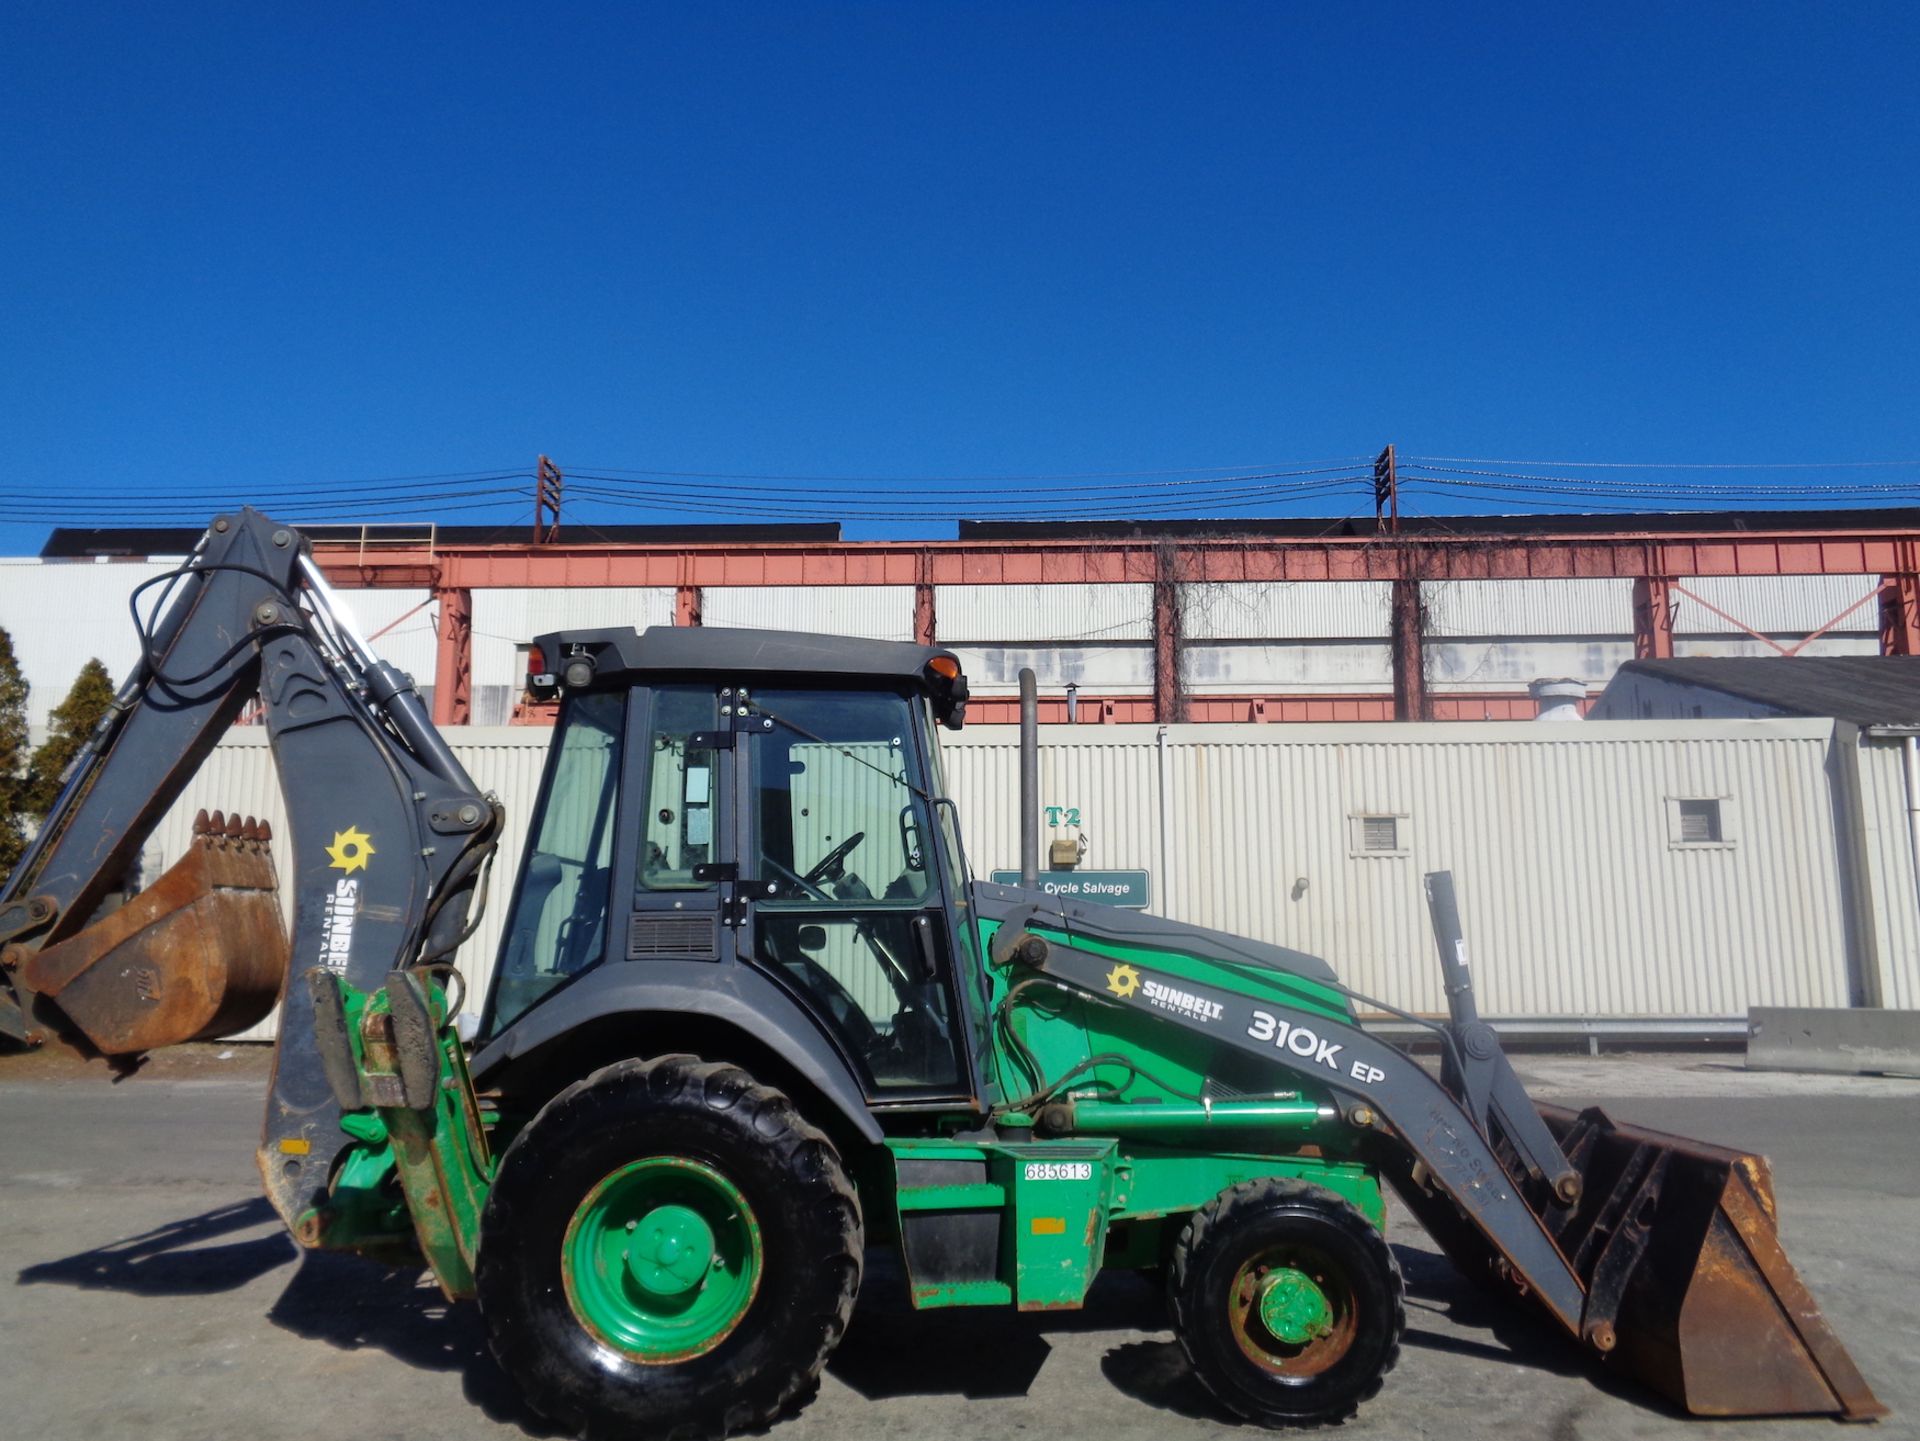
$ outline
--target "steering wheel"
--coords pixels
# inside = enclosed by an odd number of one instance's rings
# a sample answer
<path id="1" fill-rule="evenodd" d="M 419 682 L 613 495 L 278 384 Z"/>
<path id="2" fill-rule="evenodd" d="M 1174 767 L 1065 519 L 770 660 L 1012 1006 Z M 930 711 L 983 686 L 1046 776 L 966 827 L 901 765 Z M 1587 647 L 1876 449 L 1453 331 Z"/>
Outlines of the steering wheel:
<path id="1" fill-rule="evenodd" d="M 845 839 L 826 854 L 800 879 L 804 885 L 815 886 L 824 878 L 834 878 L 848 856 L 865 838 L 865 831 L 857 831 Z"/>

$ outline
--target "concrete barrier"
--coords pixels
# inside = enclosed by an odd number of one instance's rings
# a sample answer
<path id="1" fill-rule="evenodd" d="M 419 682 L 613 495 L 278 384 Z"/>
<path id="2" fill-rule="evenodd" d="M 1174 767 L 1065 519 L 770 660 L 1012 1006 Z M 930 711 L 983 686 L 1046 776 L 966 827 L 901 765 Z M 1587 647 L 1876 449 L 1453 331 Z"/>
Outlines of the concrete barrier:
<path id="1" fill-rule="evenodd" d="M 1750 1069 L 1856 1074 L 1879 1073 L 1920 1076 L 1920 1010 L 1753 1007 L 1749 1010 L 1747 1064 Z"/>

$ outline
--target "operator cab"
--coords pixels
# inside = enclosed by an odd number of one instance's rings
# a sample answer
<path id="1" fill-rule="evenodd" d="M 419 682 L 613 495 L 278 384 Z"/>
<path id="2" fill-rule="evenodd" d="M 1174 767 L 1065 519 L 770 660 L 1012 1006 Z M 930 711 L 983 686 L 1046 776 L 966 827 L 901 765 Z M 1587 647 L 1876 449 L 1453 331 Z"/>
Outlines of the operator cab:
<path id="1" fill-rule="evenodd" d="M 952 804 L 941 797 L 935 731 L 963 724 L 968 687 L 952 654 L 934 647 L 763 631 L 661 627 L 553 633 L 535 642 L 545 667 L 531 680 L 536 696 L 558 696 L 562 705 L 482 1028 L 498 1042 L 590 975 L 597 985 L 675 981 L 688 965 L 742 967 L 792 1000 L 861 1085 L 867 1105 L 924 1105 L 976 1098 L 984 1021 L 956 979 L 979 971 L 953 962 L 975 944 Z M 712 990 L 710 972 L 688 982 Z"/>

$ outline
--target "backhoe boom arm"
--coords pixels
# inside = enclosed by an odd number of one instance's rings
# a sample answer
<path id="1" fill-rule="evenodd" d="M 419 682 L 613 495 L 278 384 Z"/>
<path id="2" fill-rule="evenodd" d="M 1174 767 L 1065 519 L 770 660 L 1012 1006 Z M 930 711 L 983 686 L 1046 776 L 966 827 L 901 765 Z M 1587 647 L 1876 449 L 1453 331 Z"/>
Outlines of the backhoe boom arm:
<path id="1" fill-rule="evenodd" d="M 277 995 L 283 1006 L 260 1162 L 270 1198 L 289 1224 L 312 1204 L 346 1138 L 318 1057 L 310 987 L 287 980 L 319 966 L 362 990 L 377 990 L 391 971 L 449 962 L 472 926 L 502 818 L 497 800 L 480 792 L 434 727 L 409 678 L 373 656 L 333 598 L 300 533 L 248 508 L 217 519 L 168 587 L 143 635 L 143 658 L 75 764 L 46 822 L 0 899 L 0 1035 L 29 1044 L 55 1039 L 87 1054 L 121 1058 L 205 1034 L 214 1016 L 226 1032 L 261 1018 Z M 96 914 L 126 879 L 149 835 L 253 696 L 259 697 L 291 830 L 291 937 L 260 920 L 274 883 L 258 825 L 201 826 L 194 853 L 120 911 Z"/>

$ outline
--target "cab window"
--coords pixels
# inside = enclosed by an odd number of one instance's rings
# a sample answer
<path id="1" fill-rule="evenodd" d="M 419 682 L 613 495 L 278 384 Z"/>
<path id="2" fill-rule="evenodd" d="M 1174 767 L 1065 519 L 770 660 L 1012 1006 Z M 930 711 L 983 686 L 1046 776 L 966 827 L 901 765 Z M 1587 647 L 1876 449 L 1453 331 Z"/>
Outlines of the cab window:
<path id="1" fill-rule="evenodd" d="M 883 693 L 768 691 L 755 694 L 755 711 L 774 720 L 774 728 L 753 738 L 752 874 L 756 879 L 753 928 L 756 958 L 802 990 L 863 1062 L 874 1089 L 954 1089 L 960 1078 L 944 927 L 940 918 L 929 805 L 911 739 L 913 718 L 906 698 Z"/>
<path id="2" fill-rule="evenodd" d="M 649 730 L 638 882 L 643 889 L 653 891 L 709 890 L 711 883 L 694 879 L 694 868 L 717 858 L 718 756 L 712 748 L 695 743 L 695 736 L 715 731 L 717 702 L 711 688 L 659 687 L 652 692 L 652 716 Z"/>
<path id="3" fill-rule="evenodd" d="M 557 988 L 599 962 L 606 953 L 609 884 L 626 694 L 586 693 L 569 700 L 562 715 L 522 881 L 508 921 L 500 965 L 492 1029 L 496 1034 Z"/>

